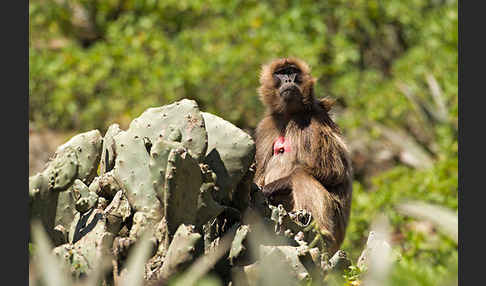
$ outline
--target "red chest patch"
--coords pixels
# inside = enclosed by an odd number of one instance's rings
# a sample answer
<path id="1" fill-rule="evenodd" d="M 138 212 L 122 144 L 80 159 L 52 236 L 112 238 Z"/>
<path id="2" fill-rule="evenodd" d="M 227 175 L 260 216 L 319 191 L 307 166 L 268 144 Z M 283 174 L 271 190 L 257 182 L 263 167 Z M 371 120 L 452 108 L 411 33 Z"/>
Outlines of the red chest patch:
<path id="1" fill-rule="evenodd" d="M 275 140 L 275 141 L 273 145 L 273 154 L 275 155 L 282 154 L 286 152 L 290 152 L 290 141 L 285 139 L 282 135 Z"/>

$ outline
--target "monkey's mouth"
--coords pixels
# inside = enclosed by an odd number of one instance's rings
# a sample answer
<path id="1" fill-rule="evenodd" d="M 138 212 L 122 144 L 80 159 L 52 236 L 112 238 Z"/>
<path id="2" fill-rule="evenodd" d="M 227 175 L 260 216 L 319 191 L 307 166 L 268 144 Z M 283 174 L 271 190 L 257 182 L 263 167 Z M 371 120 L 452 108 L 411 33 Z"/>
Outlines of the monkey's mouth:
<path id="1" fill-rule="evenodd" d="M 294 85 L 280 89 L 282 90 L 279 92 L 281 97 L 286 101 L 298 99 L 300 98 L 300 91 L 298 87 Z"/>

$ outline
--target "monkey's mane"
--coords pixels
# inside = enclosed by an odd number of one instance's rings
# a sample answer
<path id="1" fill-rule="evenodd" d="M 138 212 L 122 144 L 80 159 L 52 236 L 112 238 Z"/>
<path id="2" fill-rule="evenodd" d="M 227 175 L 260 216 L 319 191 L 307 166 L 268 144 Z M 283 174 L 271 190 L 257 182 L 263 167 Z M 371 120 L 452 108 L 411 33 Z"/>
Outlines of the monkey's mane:
<path id="1" fill-rule="evenodd" d="M 319 101 L 318 102 L 319 106 L 325 110 L 327 112 L 329 112 L 331 110 L 334 105 L 336 101 L 334 99 L 327 97 L 317 100 Z"/>

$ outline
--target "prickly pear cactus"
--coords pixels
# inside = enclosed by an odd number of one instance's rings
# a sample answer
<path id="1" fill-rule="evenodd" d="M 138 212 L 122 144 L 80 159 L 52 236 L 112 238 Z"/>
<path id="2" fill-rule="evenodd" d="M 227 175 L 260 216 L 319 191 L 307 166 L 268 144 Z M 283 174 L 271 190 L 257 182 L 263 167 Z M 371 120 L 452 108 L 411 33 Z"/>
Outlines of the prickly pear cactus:
<path id="1" fill-rule="evenodd" d="M 206 152 L 205 163 L 209 165 L 211 169 L 217 173 L 216 185 L 221 189 L 217 196 L 218 201 L 228 199 L 238 184 L 245 175 L 253 160 L 256 151 L 253 139 L 246 133 L 231 123 L 221 118 L 209 113 L 203 112 L 202 114 L 206 123 L 206 127 L 208 135 L 208 147 Z"/>
<path id="2" fill-rule="evenodd" d="M 201 226 L 219 215 L 225 210 L 225 207 L 214 200 L 213 195 L 215 187 L 215 183 L 209 182 L 211 183 L 204 183 L 201 185 L 197 203 L 197 210 L 196 225 Z"/>
<path id="3" fill-rule="evenodd" d="M 239 226 L 236 232 L 235 237 L 232 242 L 228 258 L 229 258 L 231 265 L 235 265 L 238 258 L 242 256 L 242 255 L 246 249 L 244 245 L 244 241 L 245 241 L 248 235 L 249 230 L 249 226 L 247 225 L 243 225 Z"/>
<path id="4" fill-rule="evenodd" d="M 197 162 L 191 155 L 183 149 L 172 149 L 169 155 L 166 175 L 165 196 L 164 201 L 166 206 L 165 211 L 165 217 L 168 224 L 169 235 L 175 233 L 179 225 L 183 223 L 192 224 L 196 224 L 198 207 L 197 206 L 199 193 L 202 182 L 202 178 L 201 171 Z"/>
<path id="5" fill-rule="evenodd" d="M 196 249 L 195 248 L 196 244 L 201 237 L 201 235 L 195 231 L 194 225 L 189 225 L 181 224 L 177 229 L 174 235 L 172 242 L 167 251 L 167 257 L 162 266 L 160 270 L 160 279 L 167 280 L 171 276 L 179 272 L 188 266 L 191 261 L 195 258 Z"/>
<path id="6" fill-rule="evenodd" d="M 149 160 L 150 173 L 153 186 L 156 191 L 157 196 L 162 203 L 165 199 L 165 192 L 159 190 L 165 190 L 167 167 L 169 160 L 169 156 L 172 150 L 178 149 L 182 151 L 185 150 L 181 143 L 179 142 L 165 140 L 159 137 L 152 146 L 150 150 L 150 162 Z"/>
<path id="7" fill-rule="evenodd" d="M 115 165 L 113 171 L 113 175 L 115 179 L 126 192 L 129 201 L 135 212 L 139 211 L 144 212 L 148 219 L 154 223 L 159 220 L 163 215 L 163 207 L 156 194 L 150 174 L 150 156 L 145 146 L 143 138 L 129 131 L 119 132 L 114 138 L 116 143 L 115 147 L 117 155 L 115 161 Z"/>
<path id="8" fill-rule="evenodd" d="M 64 148 L 73 148 L 76 152 L 78 163 L 78 173 L 77 178 L 87 185 L 89 185 L 95 176 L 99 165 L 101 154 L 101 150 L 103 139 L 99 131 L 97 130 L 93 130 L 75 136 L 66 143 L 59 148 L 61 153 Z"/>
<path id="9" fill-rule="evenodd" d="M 115 235 L 107 229 L 107 219 L 102 210 L 96 209 L 84 215 L 78 220 L 74 222 L 76 226 L 75 228 L 74 239 L 72 243 L 64 244 L 54 249 L 53 251 L 56 255 L 66 258 L 65 263 L 70 264 L 78 263 L 80 268 L 76 270 L 81 274 L 86 274 L 92 271 L 99 265 L 99 261 L 103 259 L 107 259 L 109 260 L 112 254 L 111 249 Z M 72 259 L 78 260 L 75 263 Z"/>
<path id="10" fill-rule="evenodd" d="M 87 186 L 80 180 L 76 179 L 72 187 L 72 193 L 74 197 L 75 201 L 75 209 L 81 213 L 84 213 L 93 208 L 94 208 L 98 201 L 98 196 L 95 192 L 91 192 Z"/>
<path id="11" fill-rule="evenodd" d="M 181 196 L 189 196 L 188 204 L 192 204 L 192 198 L 196 196 L 202 181 L 198 181 L 200 171 L 196 163 L 203 159 L 207 146 L 207 136 L 204 121 L 196 103 L 189 100 L 182 100 L 172 104 L 156 108 L 149 108 L 139 117 L 132 121 L 127 131 L 118 131 L 113 127 L 113 145 L 114 162 L 113 173 L 116 180 L 126 192 L 127 197 L 135 212 L 141 212 L 140 216 L 147 220 L 149 224 L 156 224 L 162 217 L 167 215 L 169 230 L 173 233 L 181 221 L 181 209 L 174 208 L 175 205 L 181 206 L 177 198 Z M 178 180 L 178 185 L 171 182 L 175 179 L 180 178 L 181 175 L 174 176 L 176 172 L 169 156 L 169 152 L 175 148 L 181 148 L 190 155 L 184 157 L 184 162 L 192 161 L 192 168 L 185 163 L 181 163 L 180 167 L 194 174 L 195 183 L 185 180 Z M 183 218 L 190 219 L 189 223 L 194 223 L 196 207 L 187 206 Z M 167 202 L 168 194 L 174 198 L 174 202 Z M 113 156 L 108 155 L 107 165 Z M 188 182 L 190 189 L 183 189 Z M 143 232 L 143 227 L 136 228 Z M 174 159 L 179 163 L 179 159 Z"/>
<path id="12" fill-rule="evenodd" d="M 29 191 L 31 218 L 40 220 L 57 247 L 53 251 L 63 262 L 65 269 L 78 279 L 99 269 L 99 262 L 107 260 L 113 275 L 105 275 L 104 285 L 117 285 L 126 278 L 133 245 L 148 245 L 144 253 L 151 255 L 138 270 L 145 269 L 144 280 L 165 283 L 191 267 L 194 261 L 200 262 L 194 273 L 202 273 L 202 267 L 220 275 L 226 286 L 234 278 L 234 284 L 257 285 L 299 283 L 323 278 L 321 274 L 347 267 L 343 253 L 329 260 L 322 233 L 316 232 L 311 214 L 303 210 L 288 212 L 281 206 L 270 206 L 253 182 L 255 145 L 250 136 L 229 122 L 214 115 L 200 111 L 195 101 L 185 99 L 168 105 L 148 109 L 131 122 L 127 130 L 121 130 L 117 124 L 110 125 L 103 139 L 97 130 L 79 134 L 58 148 L 55 155 L 43 172 L 29 178 Z M 276 270 L 280 281 L 272 281 L 266 273 Z M 201 261 L 202 256 L 212 257 Z"/>
<path id="13" fill-rule="evenodd" d="M 163 138 L 172 141 L 181 142 L 183 146 L 188 150 L 192 157 L 199 161 L 203 159 L 206 153 L 208 136 L 205 126 L 205 122 L 198 107 L 196 101 L 184 99 L 183 100 L 167 105 L 160 107 L 147 109 L 142 115 L 131 122 L 128 130 L 132 135 L 148 139 L 148 144 L 153 144 L 157 138 Z"/>
<path id="14" fill-rule="evenodd" d="M 53 158 L 47 165 L 44 171 L 29 178 L 29 191 L 30 215 L 31 219 L 38 219 L 42 222 L 51 238 L 55 235 L 54 226 L 61 225 L 67 230 L 76 213 L 75 200 L 72 190 L 73 183 L 77 179 L 84 184 L 88 185 L 95 177 L 97 168 L 100 161 L 101 154 L 102 138 L 98 130 L 93 130 L 75 136 L 57 149 Z"/>
<path id="15" fill-rule="evenodd" d="M 104 137 L 102 149 L 102 153 L 100 165 L 100 173 L 101 175 L 108 172 L 113 169 L 115 163 L 114 158 L 115 160 L 115 142 L 113 137 L 122 131 L 118 124 L 113 124 L 109 126 L 109 127 Z"/>

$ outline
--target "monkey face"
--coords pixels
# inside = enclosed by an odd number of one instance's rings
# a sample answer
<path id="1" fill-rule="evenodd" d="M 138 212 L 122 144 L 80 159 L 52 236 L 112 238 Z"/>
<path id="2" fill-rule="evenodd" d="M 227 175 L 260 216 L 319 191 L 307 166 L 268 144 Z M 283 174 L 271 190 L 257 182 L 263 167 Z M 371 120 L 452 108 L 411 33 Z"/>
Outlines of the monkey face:
<path id="1" fill-rule="evenodd" d="M 301 60 L 293 58 L 274 59 L 270 64 L 263 66 L 260 78 L 261 85 L 259 89 L 260 96 L 263 103 L 269 107 L 272 112 L 283 113 L 292 113 L 302 111 L 313 102 L 313 86 L 315 79 L 311 77 L 309 67 Z"/>
<path id="2" fill-rule="evenodd" d="M 284 66 L 273 73 L 273 77 L 277 93 L 284 101 L 289 102 L 293 101 L 300 102 L 302 101 L 302 89 L 299 84 L 303 83 L 300 77 L 302 71 L 292 64 Z"/>

